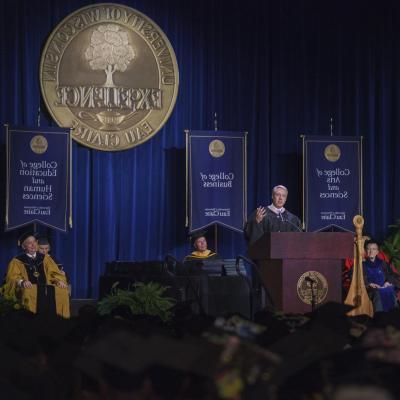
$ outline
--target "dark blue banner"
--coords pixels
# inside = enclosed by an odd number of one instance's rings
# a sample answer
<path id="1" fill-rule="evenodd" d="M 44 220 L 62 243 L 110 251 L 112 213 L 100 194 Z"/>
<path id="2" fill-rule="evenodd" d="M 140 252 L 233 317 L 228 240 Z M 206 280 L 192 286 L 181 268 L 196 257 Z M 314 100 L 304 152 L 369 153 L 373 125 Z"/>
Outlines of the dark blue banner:
<path id="1" fill-rule="evenodd" d="M 353 217 L 358 214 L 362 214 L 362 177 L 361 173 L 362 153 L 362 137 L 336 137 L 304 136 L 304 152 L 303 156 L 304 168 L 303 174 L 304 178 L 304 214 L 305 230 L 310 231 L 318 231 L 332 228 L 354 231 Z"/>
<path id="2" fill-rule="evenodd" d="M 246 169 L 246 133 L 236 132 L 210 131 L 187 131 L 188 173 L 188 205 L 189 227 L 190 232 L 215 224 L 218 224 L 239 232 L 243 231 L 244 222 L 247 214 Z"/>
<path id="3" fill-rule="evenodd" d="M 7 188 L 6 211 L 6 230 L 11 230 L 32 223 L 39 223 L 63 231 L 67 231 L 67 223 L 70 165 L 70 134 L 69 130 L 57 128 L 50 128 L 12 127 L 6 126 L 7 148 Z"/>

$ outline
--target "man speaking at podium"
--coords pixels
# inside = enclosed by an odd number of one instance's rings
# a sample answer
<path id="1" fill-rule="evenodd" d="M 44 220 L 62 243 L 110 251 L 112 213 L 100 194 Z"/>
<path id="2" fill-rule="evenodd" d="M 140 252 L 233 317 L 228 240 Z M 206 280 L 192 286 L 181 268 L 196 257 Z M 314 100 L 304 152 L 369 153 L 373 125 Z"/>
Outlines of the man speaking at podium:
<path id="1" fill-rule="evenodd" d="M 301 222 L 299 218 L 284 208 L 288 194 L 288 189 L 282 185 L 276 185 L 272 191 L 272 204 L 267 207 L 259 206 L 250 216 L 245 226 L 245 237 L 249 244 L 253 244 L 255 242 L 267 232 L 301 232 Z"/>

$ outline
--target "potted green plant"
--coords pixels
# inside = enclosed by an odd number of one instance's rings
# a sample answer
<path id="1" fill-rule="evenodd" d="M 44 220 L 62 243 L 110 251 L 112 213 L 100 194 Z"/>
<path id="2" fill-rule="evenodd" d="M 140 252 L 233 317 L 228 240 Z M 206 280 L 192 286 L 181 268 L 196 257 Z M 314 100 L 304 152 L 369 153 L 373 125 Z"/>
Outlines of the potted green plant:
<path id="1" fill-rule="evenodd" d="M 97 303 L 97 310 L 100 315 L 105 315 L 112 314 L 114 310 L 120 307 L 129 308 L 132 315 L 143 315 L 155 317 L 159 317 L 162 321 L 167 322 L 172 318 L 173 314 L 172 310 L 176 303 L 175 299 L 168 297 L 164 295 L 168 288 L 157 283 L 153 282 L 144 283 L 140 282 L 133 285 L 132 290 L 118 289 L 119 281 L 113 284 L 109 294 Z"/>
<path id="2" fill-rule="evenodd" d="M 382 246 L 382 250 L 388 258 L 390 263 L 394 266 L 400 274 L 400 219 L 393 225 L 389 225 L 389 233 L 384 241 Z"/>
<path id="3" fill-rule="evenodd" d="M 24 307 L 16 296 L 15 291 L 11 288 L 10 284 L 7 283 L 0 287 L 0 316 L 4 316 L 11 312 L 20 310 L 24 309 Z"/>

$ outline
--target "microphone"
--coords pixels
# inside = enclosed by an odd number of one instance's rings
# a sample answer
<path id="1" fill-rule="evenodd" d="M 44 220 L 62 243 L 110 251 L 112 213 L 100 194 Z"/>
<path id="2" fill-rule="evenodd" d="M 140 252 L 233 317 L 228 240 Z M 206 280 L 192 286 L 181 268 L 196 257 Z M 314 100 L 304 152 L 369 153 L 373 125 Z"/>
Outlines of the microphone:
<path id="1" fill-rule="evenodd" d="M 316 282 L 315 280 L 308 276 L 307 275 L 304 279 L 304 280 L 313 284 L 317 283 Z"/>
<path id="2" fill-rule="evenodd" d="M 286 222 L 292 226 L 297 230 L 295 231 L 302 232 L 304 231 L 297 225 L 287 219 L 284 219 L 282 214 L 284 213 L 280 212 L 279 214 L 281 218 L 282 222 Z"/>

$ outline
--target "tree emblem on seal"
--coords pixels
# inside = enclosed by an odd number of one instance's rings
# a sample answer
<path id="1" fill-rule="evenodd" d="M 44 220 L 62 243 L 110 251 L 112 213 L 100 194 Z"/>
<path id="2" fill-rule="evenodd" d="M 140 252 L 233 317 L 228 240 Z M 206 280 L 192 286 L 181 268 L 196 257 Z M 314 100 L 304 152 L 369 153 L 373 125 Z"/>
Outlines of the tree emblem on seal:
<path id="1" fill-rule="evenodd" d="M 132 46 L 129 44 L 128 35 L 126 31 L 121 30 L 119 26 L 115 24 L 108 24 L 104 25 L 101 25 L 92 32 L 90 44 L 85 53 L 85 57 L 89 64 L 92 70 L 104 70 L 106 74 L 106 78 L 105 87 L 115 87 L 113 80 L 113 76 L 114 72 L 119 71 L 124 72 L 132 60 L 136 57 L 136 53 Z"/>

